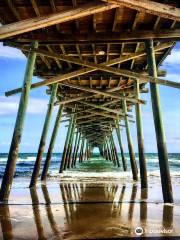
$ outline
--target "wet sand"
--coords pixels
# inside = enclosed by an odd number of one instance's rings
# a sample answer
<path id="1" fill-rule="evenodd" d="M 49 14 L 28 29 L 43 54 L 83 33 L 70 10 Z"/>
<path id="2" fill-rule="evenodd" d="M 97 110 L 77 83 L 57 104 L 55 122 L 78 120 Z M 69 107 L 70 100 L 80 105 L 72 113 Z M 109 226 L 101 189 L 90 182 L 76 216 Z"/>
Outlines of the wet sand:
<path id="1" fill-rule="evenodd" d="M 77 166 L 75 170 L 66 171 L 60 176 L 52 177 L 45 183 L 39 182 L 36 189 L 28 189 L 30 178 L 15 178 L 8 204 L 0 204 L 0 239 L 74 239 L 103 239 L 137 237 L 135 230 L 137 227 L 141 227 L 142 237 L 163 237 L 174 236 L 173 239 L 177 239 L 180 234 L 180 178 L 172 178 L 174 198 L 175 204 L 163 204 L 163 200 L 161 186 L 159 177 L 149 175 L 148 180 L 149 184 L 148 189 L 141 190 L 139 182 L 134 183 L 128 175 L 130 173 L 117 172 L 117 168 L 113 169 L 108 162 L 93 159 Z"/>
<path id="2" fill-rule="evenodd" d="M 136 237 L 135 228 L 141 226 L 145 233 L 141 236 L 180 236 L 180 202 L 176 201 L 175 205 L 163 205 L 160 186 L 154 186 L 154 178 L 148 190 L 141 191 L 139 184 L 134 184 L 130 181 L 126 180 L 117 181 L 117 179 L 111 182 L 94 180 L 74 182 L 62 178 L 60 184 L 58 180 L 48 181 L 46 185 L 38 185 L 37 190 L 28 190 L 28 180 L 22 179 L 16 179 L 8 205 L 0 205 L 0 218 L 1 226 L 0 235 L 1 239 L 94 239 L 105 238 Z M 180 186 L 177 184 L 175 193 L 179 194 Z"/>

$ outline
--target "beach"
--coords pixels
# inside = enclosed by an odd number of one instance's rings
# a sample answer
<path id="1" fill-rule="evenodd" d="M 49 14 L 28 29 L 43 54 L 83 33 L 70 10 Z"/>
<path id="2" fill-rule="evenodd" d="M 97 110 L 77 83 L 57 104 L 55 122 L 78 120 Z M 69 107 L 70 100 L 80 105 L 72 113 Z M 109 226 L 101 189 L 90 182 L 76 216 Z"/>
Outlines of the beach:
<path id="1" fill-rule="evenodd" d="M 137 237 L 139 233 L 142 237 L 162 237 L 173 236 L 177 239 L 180 234 L 180 178 L 176 176 L 172 177 L 174 201 L 174 204 L 164 204 L 159 176 L 149 174 L 148 178 L 149 182 L 148 189 L 141 189 L 140 182 L 133 182 L 127 173 L 114 171 L 108 171 L 108 168 L 111 163 L 96 157 L 78 165 L 75 169 L 66 171 L 62 174 L 58 176 L 50 176 L 47 182 L 39 182 L 36 188 L 29 190 L 29 177 L 16 177 L 14 181 L 8 204 L 1 204 L 0 216 L 1 228 L 0 235 L 2 239 L 105 239 L 127 237 Z M 96 171 L 90 170 L 92 165 L 96 165 Z M 137 227 L 140 227 L 143 232 L 138 233 Z"/>

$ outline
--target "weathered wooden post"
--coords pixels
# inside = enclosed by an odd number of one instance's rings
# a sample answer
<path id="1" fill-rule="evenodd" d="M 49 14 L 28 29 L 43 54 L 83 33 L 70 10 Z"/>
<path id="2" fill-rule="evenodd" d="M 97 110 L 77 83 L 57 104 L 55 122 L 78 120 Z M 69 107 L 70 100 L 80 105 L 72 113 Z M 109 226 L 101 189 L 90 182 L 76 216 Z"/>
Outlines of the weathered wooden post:
<path id="1" fill-rule="evenodd" d="M 75 124 L 75 118 L 73 124 L 73 125 L 71 133 L 70 140 L 69 150 L 67 158 L 68 161 L 67 168 L 70 168 L 71 166 L 71 164 L 72 160 L 71 162 L 72 158 L 71 160 L 72 152 L 72 151 L 74 139 Z"/>
<path id="2" fill-rule="evenodd" d="M 143 188 L 147 188 L 148 186 L 147 177 L 146 160 L 145 156 L 144 139 L 143 133 L 142 120 L 141 111 L 141 107 L 139 103 L 136 103 L 135 106 L 136 111 L 136 115 L 137 133 L 138 147 L 139 159 L 140 171 L 141 183 L 141 187 Z M 135 94 L 136 98 L 140 98 L 139 84 L 139 80 L 137 79 L 135 83 Z"/>
<path id="3" fill-rule="evenodd" d="M 109 160 L 113 162 L 113 158 L 112 154 L 111 147 L 109 139 L 107 139 L 107 143 L 109 155 Z"/>
<path id="4" fill-rule="evenodd" d="M 111 136 L 109 139 L 110 148 L 111 152 L 112 160 L 115 166 L 116 166 L 116 160 L 115 153 L 113 148 Z"/>
<path id="5" fill-rule="evenodd" d="M 79 132 L 76 132 L 76 134 L 74 146 L 72 157 L 71 167 L 73 168 L 74 167 L 75 159 L 75 154 L 78 142 L 79 136 L 80 135 Z"/>
<path id="6" fill-rule="evenodd" d="M 103 153 L 104 157 L 108 162 L 108 157 L 107 153 L 106 142 L 104 142 L 103 145 Z"/>
<path id="7" fill-rule="evenodd" d="M 108 147 L 106 138 L 105 140 L 105 145 L 107 153 L 107 160 L 111 161 L 110 160 L 110 156 Z"/>
<path id="8" fill-rule="evenodd" d="M 158 85 L 157 83 L 150 83 L 151 98 L 152 104 L 153 113 L 155 129 L 156 133 L 157 144 L 159 160 L 161 178 L 162 186 L 162 190 L 163 194 L 164 202 L 168 202 L 172 203 L 173 202 L 173 198 L 171 180 L 169 167 L 168 160 L 168 156 L 166 142 L 165 134 L 164 130 L 162 117 L 161 110 L 160 99 Z M 146 43 L 147 59 L 148 63 L 149 75 L 155 78 L 157 78 L 157 71 L 155 55 L 154 51 L 153 40 L 147 40 Z"/>
<path id="9" fill-rule="evenodd" d="M 84 155 L 84 159 L 86 162 L 87 158 L 87 150 L 88 146 L 88 142 L 87 139 L 85 143 Z"/>
<path id="10" fill-rule="evenodd" d="M 74 131 L 75 123 L 74 114 L 72 118 L 72 123 L 70 133 L 68 142 L 66 155 L 65 158 L 65 164 L 64 169 L 69 168 L 68 165 L 69 167 L 69 159 L 71 144 L 72 138 Z"/>
<path id="11" fill-rule="evenodd" d="M 60 105 L 59 108 L 56 119 L 54 127 L 51 138 L 47 154 L 43 169 L 41 177 L 41 180 L 45 180 L 47 176 L 48 169 L 50 164 L 51 159 L 54 147 L 54 146 L 56 139 L 59 127 L 60 121 L 62 116 L 63 106 Z"/>
<path id="12" fill-rule="evenodd" d="M 127 165 L 126 158 L 125 158 L 123 146 L 121 136 L 120 128 L 118 122 L 118 121 L 117 119 L 116 126 L 116 133 L 118 140 L 119 145 L 121 153 L 121 155 L 123 166 L 123 170 L 126 171 L 127 169 Z"/>
<path id="13" fill-rule="evenodd" d="M 25 117 L 27 107 L 29 98 L 29 94 L 31 85 L 35 62 L 36 57 L 36 53 L 32 51 L 32 52 L 29 53 L 26 68 L 24 79 L 23 83 L 21 96 L 16 120 L 14 131 L 10 148 L 7 162 L 6 167 L 2 181 L 0 193 L 0 201 L 7 201 L 9 196 L 13 180 L 14 174 L 16 167 L 16 162 L 18 157 L 19 149 L 19 145 L 21 141 L 21 137 L 22 135 Z M 38 48 L 38 42 L 34 41 L 31 46 L 31 50 Z"/>
<path id="14" fill-rule="evenodd" d="M 85 138 L 82 139 L 82 140 L 80 154 L 79 159 L 79 163 L 80 161 L 82 164 L 83 158 L 84 146 L 85 142 Z"/>
<path id="15" fill-rule="evenodd" d="M 77 147 L 75 152 L 74 161 L 74 167 L 76 164 L 77 159 L 80 146 L 81 136 L 82 135 L 80 131 L 78 142 L 77 145 Z"/>
<path id="16" fill-rule="evenodd" d="M 89 150 L 90 144 L 89 146 L 89 141 L 87 140 L 86 151 L 86 155 L 88 161 L 90 156 L 89 155 Z"/>
<path id="17" fill-rule="evenodd" d="M 86 148 L 86 160 L 90 159 L 89 158 L 89 141 L 87 139 Z"/>
<path id="18" fill-rule="evenodd" d="M 73 118 L 71 117 L 69 124 L 67 133 L 65 142 L 64 147 L 63 153 L 61 161 L 59 173 L 62 173 L 64 169 L 66 157 L 67 147 L 68 143 L 71 130 L 71 129 Z"/>
<path id="19" fill-rule="evenodd" d="M 108 156 L 109 161 L 112 161 L 112 159 L 109 147 L 107 137 L 106 140 L 106 144 L 107 148 Z"/>
<path id="20" fill-rule="evenodd" d="M 117 151 L 114 140 L 113 135 L 111 135 L 112 143 L 115 156 L 116 162 L 118 167 L 120 167 L 119 159 Z"/>
<path id="21" fill-rule="evenodd" d="M 126 133 L 127 135 L 128 146 L 130 158 L 131 167 L 133 178 L 133 180 L 137 181 L 138 179 L 138 172 L 136 163 L 134 150 L 133 146 L 132 139 L 130 131 L 128 118 L 127 115 L 127 105 L 125 100 L 121 101 L 123 102 L 123 109 L 125 116 Z"/>
<path id="22" fill-rule="evenodd" d="M 47 111 L 45 120 L 41 137 L 40 142 L 36 159 L 32 175 L 30 185 L 29 187 L 33 187 L 35 186 L 39 175 L 41 163 L 43 155 L 46 142 L 48 130 L 49 129 L 50 121 L 54 105 L 55 99 L 56 99 L 56 95 L 58 87 L 58 84 L 54 84 L 52 87 L 51 95 L 50 98 Z"/>
<path id="23" fill-rule="evenodd" d="M 88 140 L 84 139 L 84 144 L 82 150 L 82 163 L 85 159 L 85 155 L 86 143 L 86 141 Z"/>

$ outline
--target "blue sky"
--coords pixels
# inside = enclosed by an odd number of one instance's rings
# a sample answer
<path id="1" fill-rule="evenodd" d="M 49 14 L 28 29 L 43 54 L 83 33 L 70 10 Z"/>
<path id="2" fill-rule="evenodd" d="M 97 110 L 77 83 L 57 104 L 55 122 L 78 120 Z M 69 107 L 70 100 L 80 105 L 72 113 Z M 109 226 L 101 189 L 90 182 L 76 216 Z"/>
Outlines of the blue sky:
<path id="1" fill-rule="evenodd" d="M 7 47 L 3 47 L 0 42 L 0 74 L 1 78 L 0 83 L 0 152 L 8 152 L 9 150 L 15 122 L 19 99 L 19 95 L 8 98 L 4 96 L 4 92 L 22 85 L 23 78 L 26 64 L 26 58 L 18 50 Z M 31 91 L 28 110 L 27 111 L 21 145 L 20 146 L 20 152 L 37 152 L 48 102 L 49 96 L 45 94 L 46 87 L 42 87 Z M 179 99 L 180 97 L 180 90 L 164 86 L 160 86 L 160 92 L 162 111 L 167 142 L 168 152 L 180 152 L 180 103 Z M 147 100 L 147 104 L 142 106 L 142 110 L 144 133 L 145 146 L 146 152 L 157 152 L 156 142 L 151 105 L 150 94 L 142 94 L 141 98 Z M 178 43 L 170 55 L 169 55 L 161 68 L 167 70 L 167 75 L 166 79 L 173 81 L 180 82 L 180 43 Z M 64 144 L 67 129 L 64 122 L 60 127 L 55 147 L 55 152 L 62 152 Z M 135 150 L 137 153 L 136 125 L 132 123 L 130 124 Z M 57 107 L 55 107 L 48 136 L 47 145 L 48 145 L 54 122 L 57 111 Z M 122 129 L 122 136 L 125 150 L 127 153 L 127 144 L 126 140 L 125 129 Z M 36 78 L 33 78 L 33 82 L 40 81 Z M 115 140 L 117 144 L 116 135 Z"/>

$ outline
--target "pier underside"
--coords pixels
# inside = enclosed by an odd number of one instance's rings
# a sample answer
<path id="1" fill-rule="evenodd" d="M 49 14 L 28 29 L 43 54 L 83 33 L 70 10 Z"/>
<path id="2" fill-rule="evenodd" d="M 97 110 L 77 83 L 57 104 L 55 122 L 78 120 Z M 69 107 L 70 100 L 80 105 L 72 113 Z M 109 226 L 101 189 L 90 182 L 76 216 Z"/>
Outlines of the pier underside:
<path id="1" fill-rule="evenodd" d="M 166 70 L 159 68 L 180 38 L 180 2 L 173 0 L 144 1 L 128 0 L 91 1 L 71 0 L 30 0 L 1 0 L 0 5 L 0 39 L 4 44 L 21 50 L 27 57 L 27 65 L 23 83 L 19 80 L 19 88 L 10 90 L 4 94 L 8 97 L 20 93 L 21 95 L 15 127 L 6 167 L 0 190 L 0 200 L 4 202 L 8 201 L 15 171 L 23 129 L 30 90 L 46 86 L 46 93 L 50 96 L 35 163 L 29 185 L 32 199 L 38 200 L 35 188 L 38 180 L 47 181 L 49 167 L 57 134 L 62 122 L 67 122 L 67 134 L 59 167 L 60 176 L 76 168 L 78 164 L 88 164 L 92 157 L 93 149 L 97 147 L 103 160 L 123 172 L 127 172 L 127 160 L 125 156 L 123 147 L 124 141 L 121 136 L 121 129 L 125 128 L 130 159 L 130 168 L 132 172 L 132 181 L 137 182 L 140 177 L 142 193 L 148 189 L 148 181 L 141 111 L 141 104 L 147 104 L 143 99 L 143 94 L 150 92 L 151 97 L 159 160 L 163 200 L 167 203 L 173 203 L 173 197 L 165 135 L 161 110 L 161 105 L 158 86 L 163 85 L 170 88 L 180 88 L 180 83 L 175 82 L 171 79 L 165 80 Z M 55 234 L 60 235 L 52 212 L 64 209 L 66 216 L 66 223 L 72 239 L 74 226 L 86 220 L 81 230 L 85 232 L 93 217 L 92 212 L 89 219 L 87 219 L 89 208 L 96 212 L 98 205 L 93 205 L 92 197 L 95 192 L 99 191 L 99 195 L 95 196 L 95 201 L 103 202 L 101 214 L 92 220 L 98 223 L 98 234 L 92 226 L 93 237 L 103 237 L 98 235 L 105 223 L 101 221 L 105 216 L 112 217 L 112 224 L 108 225 L 106 235 L 111 234 L 113 224 L 121 216 L 116 214 L 121 208 L 122 200 L 117 199 L 117 205 L 113 203 L 116 190 L 125 191 L 125 186 L 114 181 L 108 190 L 109 182 L 94 187 L 85 183 L 85 188 L 79 183 L 63 183 L 63 176 L 60 185 L 56 183 L 56 189 L 60 187 L 61 199 L 64 193 L 67 199 L 62 199 L 58 203 L 53 205 L 41 206 L 43 213 L 47 212 L 51 227 Z M 44 164 L 42 167 L 42 159 L 47 142 L 47 136 L 54 106 L 59 108 Z M 136 124 L 137 132 L 139 165 L 137 165 L 129 122 Z M 133 209 L 130 214 L 128 208 L 133 208 L 133 198 L 136 199 L 136 185 L 130 184 L 132 195 L 127 200 L 124 214 L 129 214 L 128 222 L 131 222 Z M 146 221 L 146 204 L 139 202 L 145 197 L 139 198 L 135 204 L 145 209 L 140 215 L 140 221 Z M 34 204 L 32 210 L 37 225 L 41 226 L 38 205 Z M 121 226 L 115 225 L 117 236 L 121 235 L 121 228 L 126 230 L 131 237 L 125 221 Z M 121 155 L 118 155 L 117 148 L 113 133 L 117 134 L 118 143 Z M 46 187 L 42 185 L 43 190 L 46 201 L 50 201 Z M 8 208 L 2 205 L 2 209 L 8 217 Z M 38 77 L 38 82 L 32 83 L 33 75 Z M 43 236 L 43 227 L 37 232 Z M 11 229 L 11 223 L 6 219 L 6 222 Z M 131 113 L 135 107 L 135 116 Z M 77 223 L 73 221 L 80 216 Z M 79 196 L 77 191 L 73 189 L 80 189 Z M 66 227 L 64 227 L 64 234 L 66 234 Z M 157 209 L 153 204 L 152 209 Z M 74 195 L 73 201 L 70 195 Z M 113 217 L 111 211 L 115 211 Z M 57 218 L 62 217 L 57 214 Z"/>

